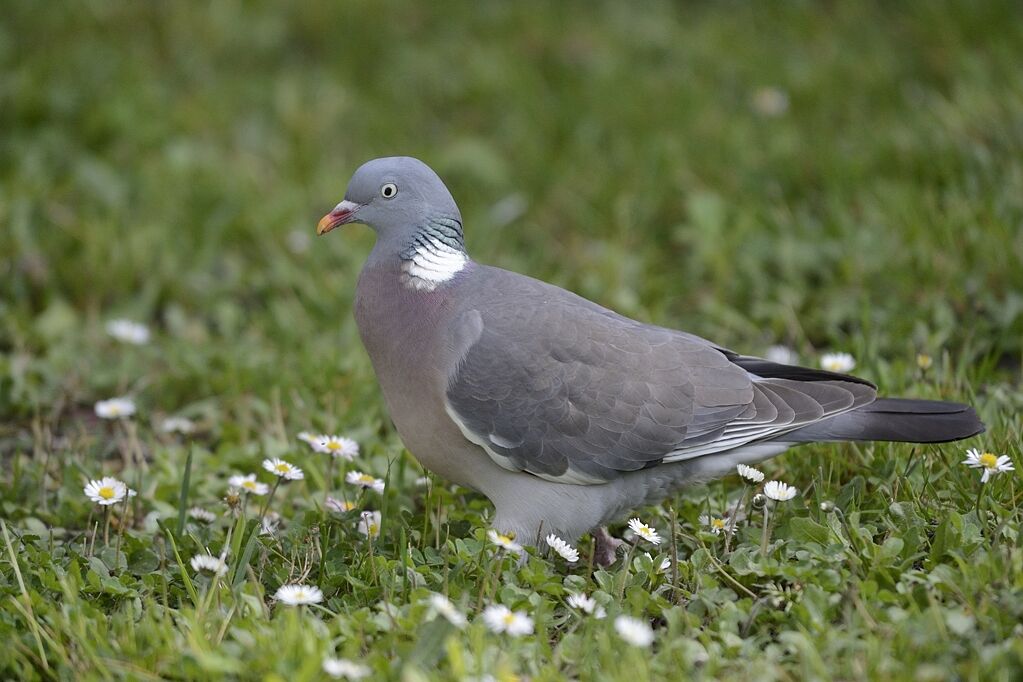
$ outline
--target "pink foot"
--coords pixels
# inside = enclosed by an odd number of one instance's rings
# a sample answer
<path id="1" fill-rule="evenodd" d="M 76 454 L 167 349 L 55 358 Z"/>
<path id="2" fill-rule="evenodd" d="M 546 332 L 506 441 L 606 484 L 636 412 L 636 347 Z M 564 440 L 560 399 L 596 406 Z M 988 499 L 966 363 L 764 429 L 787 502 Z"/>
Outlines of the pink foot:
<path id="1" fill-rule="evenodd" d="M 616 561 L 616 551 L 619 546 L 623 544 L 622 540 L 614 538 L 608 531 L 606 527 L 602 526 L 590 532 L 595 544 L 594 551 L 594 560 L 597 565 L 603 568 L 611 566 Z"/>

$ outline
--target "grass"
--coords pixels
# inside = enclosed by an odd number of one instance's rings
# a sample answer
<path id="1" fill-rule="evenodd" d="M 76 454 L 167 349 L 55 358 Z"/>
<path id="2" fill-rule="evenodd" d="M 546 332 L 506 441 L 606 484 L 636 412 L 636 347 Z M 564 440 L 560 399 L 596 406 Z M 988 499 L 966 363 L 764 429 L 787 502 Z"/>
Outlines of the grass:
<path id="1" fill-rule="evenodd" d="M 442 8 L 411 2 L 316 4 L 35 3 L 15 1 L 0 25 L 0 536 L 0 672 L 19 679 L 209 678 L 318 679 L 324 655 L 359 660 L 380 679 L 461 679 L 490 673 L 500 679 L 1020 679 L 1023 671 L 1023 537 L 1020 533 L 1023 313 L 1023 16 L 1011 2 L 711 4 L 477 4 Z M 350 314 L 355 277 L 372 239 L 366 228 L 312 242 L 315 221 L 341 198 L 350 172 L 367 158 L 396 153 L 419 155 L 445 176 L 464 213 L 469 248 L 477 259 L 553 281 L 633 317 L 694 332 L 751 354 L 784 342 L 812 365 L 825 350 L 846 350 L 887 394 L 970 400 L 988 423 L 988 433 L 966 445 L 809 445 L 763 465 L 768 474 L 798 486 L 798 497 L 773 509 L 768 551 L 761 554 L 763 512 L 752 509 L 729 543 L 699 525 L 700 514 L 720 514 L 745 493 L 737 477 L 685 490 L 660 508 L 639 511 L 669 541 L 625 555 L 608 572 L 581 565 L 533 555 L 521 566 L 489 545 L 487 500 L 424 475 L 393 432 Z M 278 455 L 304 468 L 306 477 L 279 486 L 269 510 L 282 516 L 276 533 L 259 535 L 255 500 L 237 517 L 222 502 L 230 474 L 261 471 L 261 459 Z M 387 480 L 385 493 L 355 493 L 334 467 L 295 438 L 304 429 L 348 434 L 362 445 L 355 467 Z M 104 514 L 81 494 L 86 479 L 119 475 L 139 494 L 110 513 L 109 542 L 103 542 Z M 478 615 L 487 603 L 502 603 L 535 619 L 535 634 L 519 638 L 488 633 Z M 981 486 L 978 473 L 959 464 L 968 445 L 1010 456 L 1018 468 Z M 611 624 L 620 613 L 651 621 L 657 634 L 651 650 L 624 645 Z M 324 603 L 291 609 L 270 599 L 279 586 L 296 580 L 320 586 Z M 103 330 L 117 316 L 144 321 L 154 334 L 144 347 L 116 343 Z M 122 393 L 134 397 L 140 410 L 132 420 L 99 421 L 92 403 Z M 424 601 L 431 592 L 446 593 L 471 621 L 465 631 L 431 615 Z M 217 581 L 194 574 L 191 556 L 227 550 L 229 572 Z M 569 592 L 592 593 L 610 617 L 581 618 L 564 605 Z M 382 511 L 382 533 L 371 542 L 355 528 L 360 509 Z M 158 431 L 164 415 L 190 416 L 199 428 L 188 438 Z M 757 109 L 765 88 L 778 88 L 789 105 L 775 116 Z M 356 508 L 340 515 L 323 509 L 324 493 L 346 491 Z M 218 514 L 208 526 L 182 514 L 196 504 Z M 936 358 L 926 373 L 915 367 L 918 351 Z"/>

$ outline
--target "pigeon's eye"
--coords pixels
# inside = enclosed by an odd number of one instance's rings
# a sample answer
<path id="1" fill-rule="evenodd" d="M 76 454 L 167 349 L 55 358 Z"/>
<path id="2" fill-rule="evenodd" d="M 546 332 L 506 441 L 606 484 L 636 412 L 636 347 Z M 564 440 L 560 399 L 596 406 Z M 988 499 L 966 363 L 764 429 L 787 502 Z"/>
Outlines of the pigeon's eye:
<path id="1" fill-rule="evenodd" d="M 380 191 L 383 198 L 388 199 L 393 198 L 397 193 L 397 186 L 393 183 L 387 183 L 382 186 Z"/>

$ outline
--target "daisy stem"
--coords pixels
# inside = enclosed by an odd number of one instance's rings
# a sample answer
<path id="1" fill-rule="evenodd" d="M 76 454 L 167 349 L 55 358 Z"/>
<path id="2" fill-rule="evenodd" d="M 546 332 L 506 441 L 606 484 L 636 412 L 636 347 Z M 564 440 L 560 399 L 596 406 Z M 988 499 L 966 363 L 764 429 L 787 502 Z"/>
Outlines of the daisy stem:
<path id="1" fill-rule="evenodd" d="M 770 506 L 770 502 L 765 502 L 761 548 L 761 556 L 766 559 L 769 536 L 769 521 L 770 517 L 769 512 Z"/>
<path id="2" fill-rule="evenodd" d="M 367 521 L 367 532 L 368 530 L 367 536 L 368 552 L 374 583 L 379 586 L 381 585 L 377 572 L 373 548 L 373 541 L 371 529 L 369 528 L 369 524 Z"/>
<path id="3" fill-rule="evenodd" d="M 260 527 L 261 527 L 266 513 L 268 510 L 281 481 L 281 477 L 277 477 L 266 501 L 260 511 L 259 518 Z"/>
<path id="4" fill-rule="evenodd" d="M 489 592 L 489 585 L 494 562 L 494 558 L 490 557 L 487 566 L 485 575 L 478 596 L 476 607 L 476 613 L 480 612 L 486 596 Z"/>
<path id="5" fill-rule="evenodd" d="M 110 505 L 104 505 L 104 547 L 108 546 L 109 542 L 110 509 Z"/>
<path id="6" fill-rule="evenodd" d="M 115 566 L 119 564 L 119 553 L 126 523 L 128 503 L 130 499 L 130 495 L 126 495 L 123 502 L 122 511 L 122 516 L 119 524 L 117 542 L 115 550 Z"/>
<path id="7" fill-rule="evenodd" d="M 90 559 L 93 556 L 96 539 L 98 533 L 99 521 L 97 521 L 93 524 L 93 530 L 91 540 L 91 544 L 88 540 L 86 541 L 87 547 L 87 555 Z"/>
<path id="8" fill-rule="evenodd" d="M 975 505 L 975 511 L 978 521 L 983 529 L 986 525 L 982 517 L 982 509 L 984 485 L 983 482 L 978 488 L 978 490 Z"/>
<path id="9" fill-rule="evenodd" d="M 324 494 L 323 505 L 325 509 L 333 481 L 333 474 L 335 462 L 333 456 L 330 456 L 330 460 L 328 465 L 328 469 Z"/>
<path id="10" fill-rule="evenodd" d="M 630 545 L 624 561 L 621 573 L 621 579 L 618 591 L 618 597 L 619 601 L 623 599 L 625 587 L 631 565 L 631 560 L 634 552 L 639 542 L 638 536 Z"/>
<path id="11" fill-rule="evenodd" d="M 730 544 L 734 533 L 737 519 L 745 503 L 745 500 L 749 489 L 749 485 L 744 485 L 742 494 L 732 514 L 728 524 L 725 541 L 725 555 L 730 551 Z"/>

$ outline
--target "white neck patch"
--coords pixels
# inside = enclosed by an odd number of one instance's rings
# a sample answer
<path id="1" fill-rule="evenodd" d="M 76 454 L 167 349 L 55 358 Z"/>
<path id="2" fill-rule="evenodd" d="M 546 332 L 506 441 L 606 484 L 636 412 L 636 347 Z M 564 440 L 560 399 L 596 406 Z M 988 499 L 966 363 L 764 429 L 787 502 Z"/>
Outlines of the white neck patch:
<path id="1" fill-rule="evenodd" d="M 464 252 L 454 248 L 432 237 L 428 237 L 417 242 L 409 257 L 403 259 L 401 266 L 402 271 L 401 280 L 406 287 L 418 290 L 432 291 L 441 284 L 451 279 L 467 265 L 468 257 Z"/>

